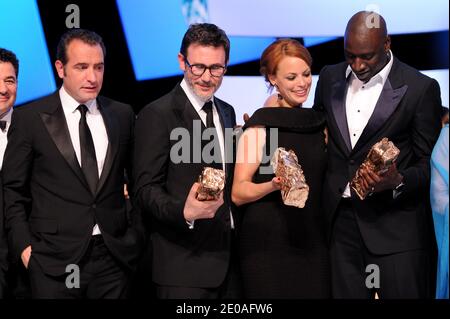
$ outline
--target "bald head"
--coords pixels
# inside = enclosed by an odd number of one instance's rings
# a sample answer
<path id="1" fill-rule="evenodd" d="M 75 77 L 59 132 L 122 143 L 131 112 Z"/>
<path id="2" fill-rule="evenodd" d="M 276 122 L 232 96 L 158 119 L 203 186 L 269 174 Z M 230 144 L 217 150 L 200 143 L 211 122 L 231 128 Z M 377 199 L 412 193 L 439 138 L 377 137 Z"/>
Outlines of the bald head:
<path id="1" fill-rule="evenodd" d="M 346 59 L 355 74 L 361 81 L 366 82 L 380 71 L 389 61 L 390 39 L 387 33 L 386 23 L 383 17 L 374 12 L 361 11 L 352 16 L 349 21 L 346 28 L 344 38 L 344 47 Z"/>
<path id="2" fill-rule="evenodd" d="M 357 34 L 361 36 L 375 36 L 383 39 L 387 37 L 387 33 L 386 22 L 382 16 L 374 12 L 360 11 L 351 17 L 348 23 L 346 28 L 345 35 L 347 37 L 349 33 L 353 34 Z"/>

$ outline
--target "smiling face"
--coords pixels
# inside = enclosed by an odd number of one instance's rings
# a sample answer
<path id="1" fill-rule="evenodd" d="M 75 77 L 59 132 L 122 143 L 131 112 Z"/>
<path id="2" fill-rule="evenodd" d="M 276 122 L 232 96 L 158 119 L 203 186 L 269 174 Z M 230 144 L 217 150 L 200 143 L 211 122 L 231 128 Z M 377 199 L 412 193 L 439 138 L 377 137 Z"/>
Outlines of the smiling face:
<path id="1" fill-rule="evenodd" d="M 16 73 L 14 68 L 12 64 L 8 62 L 0 62 L 0 118 L 10 110 L 13 106 L 15 102 L 17 93 L 17 82 Z"/>
<path id="2" fill-rule="evenodd" d="M 185 57 L 181 54 L 178 55 L 180 69 L 184 71 L 184 78 L 189 86 L 197 97 L 206 102 L 210 100 L 214 94 L 219 88 L 223 80 L 223 76 L 212 76 L 209 69 L 206 69 L 202 75 L 198 76 L 193 74 L 190 67 L 186 64 L 186 60 L 191 66 L 198 65 L 203 65 L 207 67 L 216 66 L 226 66 L 226 55 L 223 47 L 206 46 L 194 43 L 187 48 L 187 56 Z"/>
<path id="3" fill-rule="evenodd" d="M 269 75 L 269 79 L 272 84 L 277 87 L 278 92 L 284 100 L 285 106 L 296 107 L 304 103 L 307 99 L 311 87 L 312 81 L 311 69 L 304 60 L 297 57 L 285 56 L 280 61 L 277 67 L 275 75 Z"/>
<path id="4" fill-rule="evenodd" d="M 67 45 L 67 63 L 64 65 L 59 59 L 55 63 L 59 78 L 63 79 L 63 85 L 66 91 L 80 104 L 84 103 L 97 97 L 102 87 L 104 71 L 104 58 L 103 51 L 100 45 L 90 45 L 78 39 L 74 39 Z"/>

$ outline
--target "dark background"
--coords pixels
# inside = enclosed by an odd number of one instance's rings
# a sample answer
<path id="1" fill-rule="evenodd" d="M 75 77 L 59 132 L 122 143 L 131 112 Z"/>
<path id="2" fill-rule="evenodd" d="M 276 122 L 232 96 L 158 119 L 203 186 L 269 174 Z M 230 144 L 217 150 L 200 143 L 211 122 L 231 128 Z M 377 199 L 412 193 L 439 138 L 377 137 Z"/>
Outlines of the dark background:
<path id="1" fill-rule="evenodd" d="M 94 31 L 102 36 L 106 46 L 107 52 L 105 59 L 106 66 L 102 94 L 119 101 L 131 104 L 137 112 L 148 103 L 160 97 L 169 91 L 181 80 L 181 76 L 171 77 L 153 80 L 137 81 L 135 77 L 115 0 L 104 0 L 100 1 L 88 0 L 37 0 L 52 64 L 55 60 L 56 47 L 60 37 L 66 30 L 65 20 L 70 13 L 65 13 L 66 5 L 75 4 L 80 7 L 80 27 Z M 448 31 L 439 32 L 398 35 L 391 36 L 392 42 L 392 50 L 395 56 L 404 62 L 420 70 L 449 69 L 448 52 Z M 339 38 L 335 40 L 308 48 L 314 60 L 312 70 L 313 74 L 318 74 L 324 65 L 337 63 L 344 60 L 343 51 L 343 39 Z M 228 67 L 227 75 L 259 75 L 259 61 L 253 61 Z M 53 68 L 58 87 L 61 83 Z M 173 52 L 175 60 L 177 52 Z"/>

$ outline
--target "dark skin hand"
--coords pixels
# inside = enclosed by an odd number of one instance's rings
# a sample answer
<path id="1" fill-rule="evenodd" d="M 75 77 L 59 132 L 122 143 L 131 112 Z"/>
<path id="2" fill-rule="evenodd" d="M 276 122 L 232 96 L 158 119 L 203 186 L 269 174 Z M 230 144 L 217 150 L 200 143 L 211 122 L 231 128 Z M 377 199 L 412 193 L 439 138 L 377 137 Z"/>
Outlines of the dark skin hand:
<path id="1" fill-rule="evenodd" d="M 362 168 L 360 172 L 362 179 L 362 185 L 365 191 L 373 193 L 379 192 L 387 190 L 393 190 L 403 181 L 403 177 L 398 171 L 395 162 L 385 173 L 378 174 L 366 167 Z"/>

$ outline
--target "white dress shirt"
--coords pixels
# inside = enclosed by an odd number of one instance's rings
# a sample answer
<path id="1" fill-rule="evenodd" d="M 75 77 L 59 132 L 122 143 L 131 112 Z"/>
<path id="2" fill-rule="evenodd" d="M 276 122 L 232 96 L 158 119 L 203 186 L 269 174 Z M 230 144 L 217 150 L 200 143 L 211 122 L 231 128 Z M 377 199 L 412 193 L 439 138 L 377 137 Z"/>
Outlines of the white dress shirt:
<path id="1" fill-rule="evenodd" d="M 200 117 L 204 125 L 206 126 L 206 119 L 207 115 L 205 111 L 202 109 L 205 103 L 204 101 L 197 97 L 189 86 L 184 79 L 183 79 L 180 85 L 187 96 L 190 102 Z M 218 140 L 219 140 L 221 154 L 222 160 L 222 167 L 224 172 L 226 173 L 225 157 L 224 136 L 219 114 L 216 107 L 214 102 L 214 98 L 212 98 L 213 106 L 212 108 L 213 112 L 213 121 L 217 131 Z M 231 227 L 234 228 L 234 223 L 231 212 L 230 213 Z M 188 223 L 192 230 L 194 222 L 188 222 Z"/>
<path id="2" fill-rule="evenodd" d="M 11 122 L 11 117 L 13 112 L 13 108 L 11 108 L 0 120 L 2 120 L 6 121 L 6 126 L 4 131 L 0 129 L 0 171 L 1 171 L 3 163 L 4 155 L 7 145 L 8 140 L 7 139 L 7 135 Z"/>
<path id="3" fill-rule="evenodd" d="M 94 145 L 97 162 L 99 177 L 100 179 L 108 147 L 108 137 L 103 118 L 98 108 L 96 98 L 85 103 L 88 109 L 86 116 L 86 120 L 92 136 Z M 59 92 L 60 97 L 69 132 L 71 140 L 78 162 L 81 168 L 81 154 L 79 132 L 79 123 L 81 116 L 80 111 L 77 109 L 80 104 L 74 98 L 70 96 L 64 88 L 64 86 L 62 86 Z M 97 223 L 93 230 L 93 236 L 101 233 Z"/>
<path id="4" fill-rule="evenodd" d="M 368 122 L 374 110 L 388 76 L 392 67 L 393 61 L 393 55 L 390 50 L 390 60 L 383 69 L 370 79 L 368 82 L 364 83 L 357 78 L 349 65 L 347 68 L 346 73 L 346 77 L 350 76 L 345 103 L 346 109 L 347 123 L 350 136 L 351 147 L 353 148 L 356 144 Z M 351 197 L 349 184 L 348 183 L 342 196 L 346 198 Z"/>

